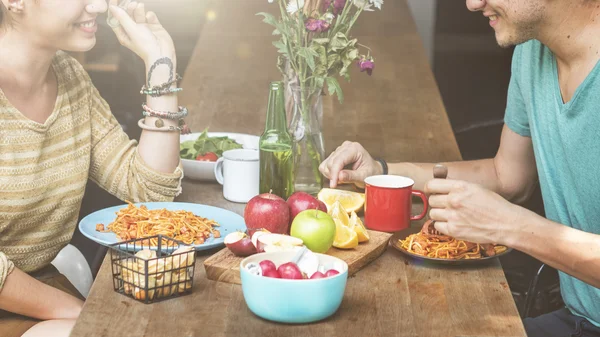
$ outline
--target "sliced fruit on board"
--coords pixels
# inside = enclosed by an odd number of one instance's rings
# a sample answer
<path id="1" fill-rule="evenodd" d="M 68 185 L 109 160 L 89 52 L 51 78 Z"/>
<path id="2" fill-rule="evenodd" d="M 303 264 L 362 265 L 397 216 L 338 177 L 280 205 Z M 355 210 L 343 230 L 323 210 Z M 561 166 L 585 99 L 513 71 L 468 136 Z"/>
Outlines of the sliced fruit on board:
<path id="1" fill-rule="evenodd" d="M 224 238 L 224 243 L 235 255 L 245 257 L 253 254 L 257 252 L 255 247 L 252 242 L 250 238 L 247 234 L 242 232 L 237 231 L 229 234 Z"/>
<path id="2" fill-rule="evenodd" d="M 289 249 L 294 249 L 295 247 L 299 247 L 303 245 L 303 241 L 301 239 L 297 238 L 287 235 L 271 233 L 260 235 L 257 239 L 257 249 L 258 253 L 266 251 L 266 249 L 271 249 L 270 251 Z M 274 247 L 265 248 L 269 246 L 273 246 Z"/>
<path id="3" fill-rule="evenodd" d="M 350 227 L 343 225 L 339 219 L 333 219 L 336 223 L 336 236 L 334 241 L 333 246 L 334 247 L 342 249 L 351 249 L 357 247 L 359 243 L 358 240 L 358 236 L 354 229 Z"/>
<path id="4" fill-rule="evenodd" d="M 368 241 L 370 238 L 369 234 L 366 228 L 361 220 L 354 211 L 353 213 L 352 211 L 350 218 L 350 227 L 352 227 L 357 234 L 358 238 L 358 242 L 360 243 Z"/>
<path id="5" fill-rule="evenodd" d="M 340 202 L 339 201 L 335 201 L 329 209 L 329 210 L 328 214 L 332 216 L 332 218 L 340 220 L 343 225 L 348 227 L 350 223 L 350 219 L 347 212 Z"/>
<path id="6" fill-rule="evenodd" d="M 318 193 L 318 199 L 324 202 L 327 206 L 329 211 L 333 205 L 335 201 L 339 201 L 343 207 L 347 212 L 357 211 L 361 209 L 364 204 L 365 200 L 365 195 L 362 193 L 336 189 L 324 188 Z"/>

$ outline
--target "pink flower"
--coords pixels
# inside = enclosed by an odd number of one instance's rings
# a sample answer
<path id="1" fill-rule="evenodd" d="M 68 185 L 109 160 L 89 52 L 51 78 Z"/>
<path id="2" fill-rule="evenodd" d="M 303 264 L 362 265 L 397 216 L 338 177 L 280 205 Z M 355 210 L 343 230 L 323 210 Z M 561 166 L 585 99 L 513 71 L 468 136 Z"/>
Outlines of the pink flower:
<path id="1" fill-rule="evenodd" d="M 306 29 L 312 32 L 320 33 L 323 32 L 327 31 L 330 27 L 330 25 L 327 21 L 318 19 L 310 18 L 306 20 L 305 25 Z"/>
<path id="2" fill-rule="evenodd" d="M 346 2 L 346 0 L 324 0 L 322 6 L 323 4 L 323 12 L 328 12 L 326 11 L 330 8 L 332 1 L 333 3 L 333 13 L 334 15 L 338 15 L 342 11 L 345 6 Z"/>
<path id="3" fill-rule="evenodd" d="M 369 76 L 371 76 L 375 66 L 374 60 L 371 58 L 367 58 L 363 55 L 359 60 L 357 64 L 361 71 L 362 72 L 366 71 Z"/>

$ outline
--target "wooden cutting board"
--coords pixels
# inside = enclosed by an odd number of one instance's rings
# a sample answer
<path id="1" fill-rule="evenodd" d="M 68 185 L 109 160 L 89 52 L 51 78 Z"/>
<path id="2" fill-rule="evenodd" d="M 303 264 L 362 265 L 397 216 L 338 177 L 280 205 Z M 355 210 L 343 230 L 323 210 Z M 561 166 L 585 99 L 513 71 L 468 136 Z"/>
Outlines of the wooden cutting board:
<path id="1" fill-rule="evenodd" d="M 346 250 L 331 248 L 327 254 L 337 257 L 345 261 L 349 267 L 349 276 L 353 275 L 369 263 L 381 255 L 385 250 L 392 234 L 369 230 L 370 241 L 359 244 L 357 248 Z M 225 248 L 203 261 L 206 273 L 208 279 L 228 283 L 241 284 L 239 266 L 243 258 L 235 256 L 228 248 Z"/>

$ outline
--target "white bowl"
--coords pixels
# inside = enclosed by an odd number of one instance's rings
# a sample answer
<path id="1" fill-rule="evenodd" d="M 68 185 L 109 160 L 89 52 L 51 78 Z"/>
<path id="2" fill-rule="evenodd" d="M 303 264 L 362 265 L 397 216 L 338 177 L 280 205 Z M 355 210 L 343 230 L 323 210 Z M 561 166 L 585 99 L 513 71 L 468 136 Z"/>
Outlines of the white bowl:
<path id="1" fill-rule="evenodd" d="M 192 180 L 212 181 L 216 181 L 214 170 L 215 162 L 199 161 L 181 158 L 185 178 L 194 179 Z M 259 146 L 259 136 L 238 133 L 216 132 L 208 132 L 208 137 L 221 137 L 226 136 L 240 144 L 246 149 L 254 149 L 258 150 Z M 182 135 L 180 138 L 180 143 L 190 140 L 196 140 L 201 134 L 201 132 Z"/>

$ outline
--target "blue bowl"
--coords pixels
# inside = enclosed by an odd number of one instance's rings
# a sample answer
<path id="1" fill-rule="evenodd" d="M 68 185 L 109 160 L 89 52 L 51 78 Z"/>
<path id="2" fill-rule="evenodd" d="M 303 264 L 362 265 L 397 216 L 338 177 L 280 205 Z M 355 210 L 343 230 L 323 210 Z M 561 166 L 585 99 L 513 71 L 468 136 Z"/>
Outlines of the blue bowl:
<path id="1" fill-rule="evenodd" d="M 253 275 L 244 267 L 251 262 L 258 263 L 267 259 L 273 261 L 277 267 L 284 263 L 290 262 L 297 251 L 280 251 L 252 255 L 244 259 L 240 265 L 241 281 L 244 298 L 250 310 L 256 315 L 268 320 L 284 323 L 308 323 L 322 320 L 334 314 L 338 309 L 342 301 L 348 276 L 348 265 L 342 260 L 335 257 L 323 254 L 316 254 L 319 258 L 319 263 L 329 269 L 337 269 L 341 274 L 325 278 L 312 280 L 308 279 L 300 280 L 280 279 Z"/>

